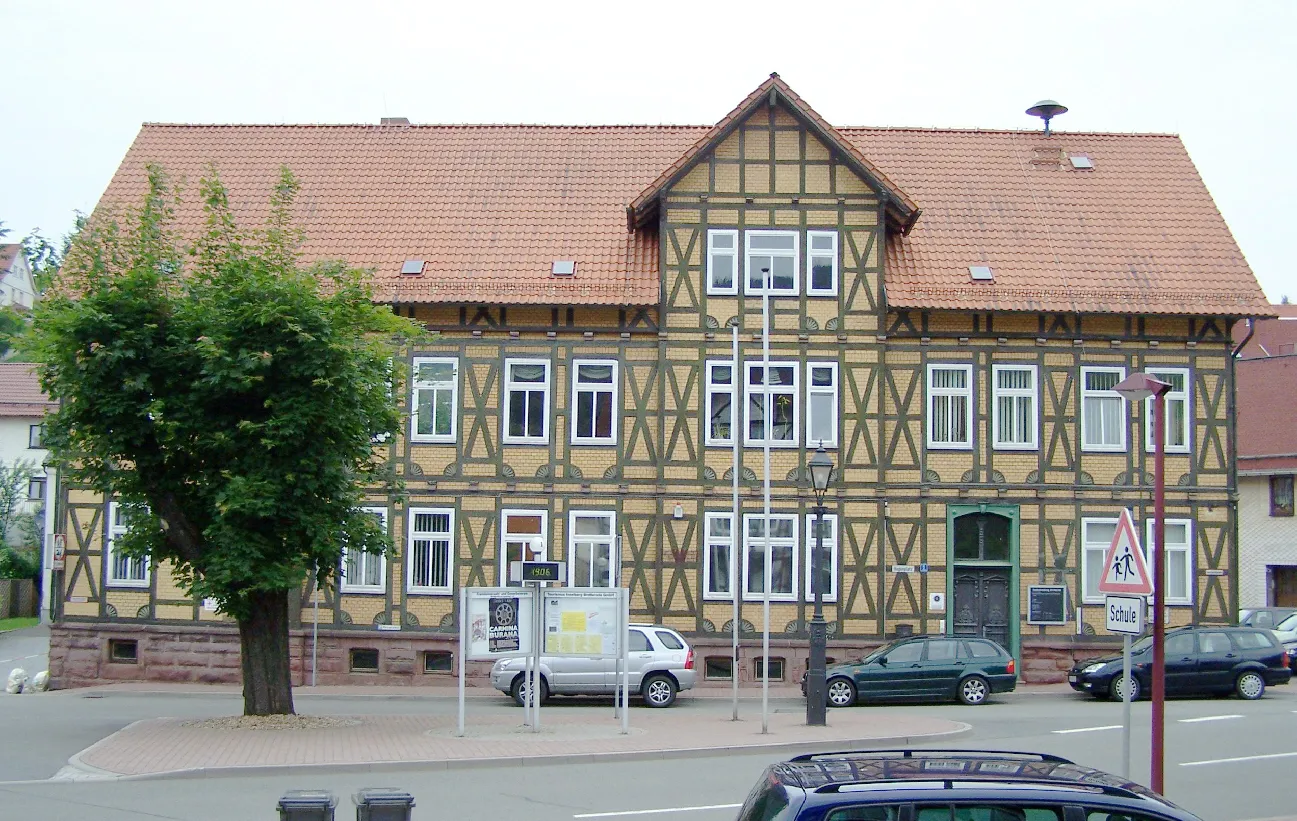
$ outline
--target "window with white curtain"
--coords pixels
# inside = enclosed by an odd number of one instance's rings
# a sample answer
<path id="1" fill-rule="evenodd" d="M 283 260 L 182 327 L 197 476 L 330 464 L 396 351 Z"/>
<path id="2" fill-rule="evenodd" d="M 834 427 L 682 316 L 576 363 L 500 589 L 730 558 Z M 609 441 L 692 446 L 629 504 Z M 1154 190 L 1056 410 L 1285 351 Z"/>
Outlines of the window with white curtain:
<path id="1" fill-rule="evenodd" d="M 720 361 L 708 361 L 706 365 L 706 400 L 704 429 L 705 443 L 712 446 L 733 444 L 734 409 L 734 376 L 732 363 Z"/>
<path id="2" fill-rule="evenodd" d="M 1171 388 L 1164 396 L 1165 451 L 1169 453 L 1189 453 L 1191 448 L 1192 410 L 1190 387 L 1190 373 L 1188 369 L 1174 369 L 1148 368 L 1147 373 L 1157 379 L 1170 384 Z M 1154 452 L 1153 401 L 1151 397 L 1144 401 L 1146 452 Z"/>
<path id="3" fill-rule="evenodd" d="M 822 445 L 826 448 L 833 448 L 837 446 L 839 394 L 838 387 L 838 368 L 836 362 L 808 362 L 807 367 L 807 431 L 806 446 L 810 448 Z"/>
<path id="4" fill-rule="evenodd" d="M 1193 543 L 1193 529 L 1191 519 L 1166 519 L 1164 528 L 1165 574 L 1164 596 L 1166 604 L 1192 605 Z M 1150 573 L 1154 572 L 1154 522 L 1151 517 L 1145 520 L 1145 534 L 1144 553 Z"/>
<path id="5" fill-rule="evenodd" d="M 420 357 L 413 360 L 412 403 L 414 407 L 412 441 L 454 443 L 456 436 L 456 419 L 459 405 L 457 396 L 458 376 L 457 370 L 458 362 L 455 358 L 434 358 Z"/>
<path id="6" fill-rule="evenodd" d="M 107 584 L 111 586 L 126 587 L 142 587 L 146 588 L 150 586 L 150 557 L 129 557 L 116 550 L 116 543 L 127 534 L 130 517 L 130 509 L 121 503 L 113 501 L 109 504 L 106 560 L 108 571 Z"/>
<path id="7" fill-rule="evenodd" d="M 1117 531 L 1118 519 L 1114 518 L 1084 518 L 1081 523 L 1082 535 L 1082 599 L 1084 603 L 1103 603 L 1104 595 L 1097 590 L 1105 568 L 1105 556 Z"/>
<path id="8" fill-rule="evenodd" d="M 798 423 L 798 368 L 795 364 L 770 362 L 768 379 L 763 377 L 763 365 L 748 362 L 745 367 L 747 376 L 745 387 L 747 414 L 745 436 L 745 445 L 762 446 L 768 438 L 771 445 L 777 447 L 795 447 L 797 443 Z"/>
<path id="9" fill-rule="evenodd" d="M 737 294 L 738 252 L 738 230 L 713 229 L 708 231 L 707 293 L 711 295 L 724 295 Z"/>
<path id="10" fill-rule="evenodd" d="M 821 579 L 823 594 L 823 601 L 832 602 L 837 600 L 837 581 L 839 557 L 838 534 L 838 518 L 836 514 L 824 514 L 819 534 L 822 546 L 822 558 Z M 809 602 L 814 601 L 813 574 L 813 552 L 817 547 L 816 517 L 813 513 L 806 516 L 805 566 L 804 581 L 805 600 Z"/>
<path id="11" fill-rule="evenodd" d="M 993 365 L 993 411 L 994 448 L 1001 450 L 1035 450 L 1038 446 L 1038 398 L 1037 367 L 1033 365 Z"/>
<path id="12" fill-rule="evenodd" d="M 505 362 L 504 394 L 505 398 L 503 439 L 504 443 L 527 444 L 548 444 L 548 430 L 550 378 L 549 362 L 545 360 L 510 359 Z"/>
<path id="13" fill-rule="evenodd" d="M 731 600 L 734 595 L 731 579 L 731 564 L 735 542 L 733 530 L 733 513 L 708 512 L 705 516 L 705 528 L 703 546 L 703 599 Z"/>
<path id="14" fill-rule="evenodd" d="M 386 557 L 382 554 L 369 553 L 351 549 L 344 544 L 342 559 L 342 576 L 340 582 L 340 591 L 347 593 L 383 593 L 386 589 Z M 388 533 L 386 508 L 378 507 L 366 507 L 362 510 L 368 515 L 373 516 L 384 533 Z"/>
<path id="15" fill-rule="evenodd" d="M 454 510 L 446 508 L 424 508 L 416 507 L 410 509 L 406 559 L 407 571 L 407 590 L 412 593 L 450 593 L 453 589 L 454 540 L 453 536 Z"/>
<path id="16" fill-rule="evenodd" d="M 744 554 L 745 600 L 760 600 L 764 597 L 766 555 L 769 551 L 771 562 L 770 585 L 770 599 L 775 600 L 791 601 L 797 598 L 797 516 L 782 514 L 770 516 L 770 534 L 766 534 L 763 514 L 745 514 L 744 519 Z"/>
<path id="17" fill-rule="evenodd" d="M 619 586 L 617 567 L 615 513 L 603 511 L 569 511 L 569 526 L 568 585 L 576 587 L 608 587 Z"/>
<path id="18" fill-rule="evenodd" d="M 838 291 L 838 231 L 815 231 L 807 231 L 807 265 L 808 277 L 807 294 L 813 296 L 835 296 Z"/>
<path id="19" fill-rule="evenodd" d="M 1082 367 L 1081 372 L 1082 391 L 1081 412 L 1081 446 L 1083 451 L 1100 452 L 1120 452 L 1126 450 L 1126 400 L 1113 389 L 1125 376 L 1125 367 Z"/>
<path id="20" fill-rule="evenodd" d="M 927 369 L 928 409 L 927 444 L 930 449 L 970 449 L 972 445 L 972 410 L 973 404 L 972 365 L 961 365 L 929 364 Z"/>
<path id="21" fill-rule="evenodd" d="M 768 279 L 770 295 L 798 295 L 798 233 L 794 231 L 750 230 L 745 233 L 746 249 L 746 267 L 745 294 L 760 296 Z"/>
<path id="22" fill-rule="evenodd" d="M 617 392 L 617 363 L 612 361 L 574 360 L 572 431 L 572 444 L 614 444 L 616 440 Z"/>

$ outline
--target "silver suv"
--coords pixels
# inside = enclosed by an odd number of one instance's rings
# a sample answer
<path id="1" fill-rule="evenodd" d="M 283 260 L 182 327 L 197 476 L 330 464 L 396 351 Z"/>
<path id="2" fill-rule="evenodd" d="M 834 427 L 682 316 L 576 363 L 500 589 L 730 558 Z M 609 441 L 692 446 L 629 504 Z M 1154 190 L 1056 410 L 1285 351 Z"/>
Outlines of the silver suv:
<path id="1" fill-rule="evenodd" d="M 635 624 L 629 627 L 629 686 L 632 692 L 638 692 L 648 707 L 667 707 L 674 703 L 678 691 L 691 689 L 695 682 L 694 653 L 682 636 L 673 629 L 658 625 Z M 541 702 L 551 695 L 612 695 L 618 686 L 617 661 L 613 659 L 541 656 Z M 520 707 L 527 699 L 524 671 L 527 662 L 522 657 L 498 660 L 491 669 L 490 679 L 493 687 L 511 696 Z"/>

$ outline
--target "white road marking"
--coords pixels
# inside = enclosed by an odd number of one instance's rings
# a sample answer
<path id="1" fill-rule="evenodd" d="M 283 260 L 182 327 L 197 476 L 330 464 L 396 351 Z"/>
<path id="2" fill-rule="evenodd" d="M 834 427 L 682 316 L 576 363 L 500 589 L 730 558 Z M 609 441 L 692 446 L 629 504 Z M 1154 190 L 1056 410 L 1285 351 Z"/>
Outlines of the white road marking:
<path id="1" fill-rule="evenodd" d="M 1195 723 L 1215 721 L 1237 719 L 1245 718 L 1239 714 L 1227 714 L 1225 715 L 1218 715 L 1184 719 L 1178 720 L 1178 723 Z"/>
<path id="2" fill-rule="evenodd" d="M 1240 762 L 1273 759 L 1297 757 L 1297 752 L 1289 752 L 1287 753 L 1265 754 L 1258 755 L 1188 762 L 1181 762 L 1180 766 L 1188 767 Z"/>
<path id="3" fill-rule="evenodd" d="M 1055 734 L 1068 734 L 1121 729 L 1124 725 L 1105 725 L 1103 726 L 1077 728 L 1051 731 Z"/>
<path id="4" fill-rule="evenodd" d="M 733 809 L 741 807 L 741 804 L 723 804 L 719 805 L 709 805 L 671 808 L 640 810 L 599 813 L 576 814 L 571 817 L 576 819 L 630 816 L 671 813 L 705 810 Z"/>
<path id="5" fill-rule="evenodd" d="M 0 664 L 26 660 L 29 659 L 43 657 L 41 653 L 31 655 L 6 659 L 0 659 Z"/>

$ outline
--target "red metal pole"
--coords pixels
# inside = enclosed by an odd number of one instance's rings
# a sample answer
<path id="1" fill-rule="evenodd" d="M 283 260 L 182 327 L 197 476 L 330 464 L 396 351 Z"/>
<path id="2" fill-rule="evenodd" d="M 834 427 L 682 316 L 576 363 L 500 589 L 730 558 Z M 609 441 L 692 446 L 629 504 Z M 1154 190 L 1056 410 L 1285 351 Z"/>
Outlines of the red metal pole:
<path id="1" fill-rule="evenodd" d="M 1154 550 L 1153 555 L 1154 595 L 1153 664 L 1152 676 L 1151 785 L 1154 792 L 1163 793 L 1164 789 L 1165 642 L 1164 607 L 1165 573 L 1164 539 L 1165 503 L 1164 493 L 1165 393 L 1159 392 L 1153 395 L 1154 457 Z"/>

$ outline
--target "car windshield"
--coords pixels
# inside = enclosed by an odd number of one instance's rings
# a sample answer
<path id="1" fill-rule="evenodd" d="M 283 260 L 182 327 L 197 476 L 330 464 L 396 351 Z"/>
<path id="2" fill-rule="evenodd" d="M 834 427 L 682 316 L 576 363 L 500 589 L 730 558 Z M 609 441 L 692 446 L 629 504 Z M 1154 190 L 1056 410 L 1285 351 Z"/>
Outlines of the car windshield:
<path id="1" fill-rule="evenodd" d="M 1145 636 L 1133 644 L 1131 648 L 1131 653 L 1139 653 L 1148 650 L 1152 644 L 1152 636 Z"/>
<path id="2" fill-rule="evenodd" d="M 1288 631 L 1297 631 L 1297 613 L 1295 613 L 1290 615 L 1274 627 L 1275 630 Z"/>
<path id="3" fill-rule="evenodd" d="M 887 653 L 902 642 L 898 641 L 893 642 L 876 649 L 860 659 L 860 663 L 868 663 Z"/>

